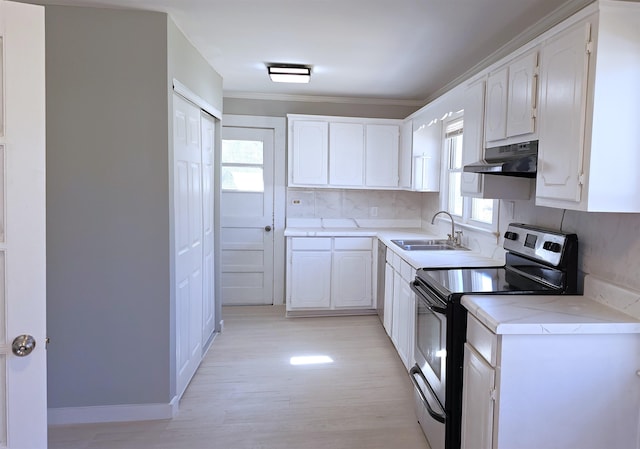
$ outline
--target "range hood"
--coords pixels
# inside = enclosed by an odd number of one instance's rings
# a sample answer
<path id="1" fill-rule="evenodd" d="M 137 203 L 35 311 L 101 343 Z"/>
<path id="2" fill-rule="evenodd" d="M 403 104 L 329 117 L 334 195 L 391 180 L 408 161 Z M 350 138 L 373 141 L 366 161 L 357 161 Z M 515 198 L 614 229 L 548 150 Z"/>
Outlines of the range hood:
<path id="1" fill-rule="evenodd" d="M 536 176 L 537 166 L 538 141 L 527 142 L 496 147 L 485 148 L 484 159 L 475 163 L 463 166 L 463 171 L 466 172 L 519 177 L 533 178 Z"/>

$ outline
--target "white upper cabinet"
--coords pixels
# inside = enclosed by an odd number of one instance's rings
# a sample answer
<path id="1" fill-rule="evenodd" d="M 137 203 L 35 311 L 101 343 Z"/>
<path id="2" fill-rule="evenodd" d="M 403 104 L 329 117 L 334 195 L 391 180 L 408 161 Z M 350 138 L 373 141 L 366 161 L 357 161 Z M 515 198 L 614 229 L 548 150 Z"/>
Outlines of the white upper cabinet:
<path id="1" fill-rule="evenodd" d="M 536 199 L 536 205 L 586 211 L 609 212 L 640 212 L 640 182 L 637 171 L 640 166 L 640 57 L 640 4 L 628 2 L 601 2 L 593 5 L 552 30 L 543 45 L 541 60 L 541 81 L 539 147 Z"/>
<path id="2" fill-rule="evenodd" d="M 525 135 L 530 135 L 535 133 L 535 126 L 537 95 L 538 59 L 538 51 L 533 51 L 518 58 L 509 65 L 508 88 L 507 116 L 506 125 L 506 136 L 511 137 Z"/>
<path id="3" fill-rule="evenodd" d="M 541 75 L 541 121 L 539 153 L 540 162 L 538 168 L 536 194 L 538 205 L 545 199 L 560 200 L 578 204 L 581 198 L 581 175 L 583 171 L 582 151 L 585 122 L 587 70 L 589 55 L 586 50 L 589 40 L 590 22 L 574 25 L 546 42 L 542 55 L 543 70 Z"/>
<path id="4" fill-rule="evenodd" d="M 485 86 L 485 79 L 484 78 L 469 85 L 465 93 L 464 102 L 463 149 L 462 162 L 463 166 L 474 163 L 482 159 L 484 146 L 483 136 L 484 122 Z M 475 173 L 469 173 L 463 172 L 461 176 L 461 193 L 465 196 L 480 196 L 482 192 L 482 175 Z"/>
<path id="5" fill-rule="evenodd" d="M 364 125 L 356 123 L 329 123 L 329 183 L 333 185 L 354 186 L 362 186 L 364 179 Z"/>
<path id="6" fill-rule="evenodd" d="M 400 120 L 298 115 L 288 115 L 289 125 L 289 186 L 395 189 L 399 189 L 400 151 Z"/>
<path id="7" fill-rule="evenodd" d="M 486 141 L 489 142 L 497 141 L 506 138 L 507 101 L 508 83 L 508 68 L 506 67 L 498 71 L 490 74 L 487 79 L 486 96 L 485 131 Z"/>
<path id="8" fill-rule="evenodd" d="M 366 124 L 366 130 L 365 185 L 368 187 L 390 187 L 397 188 L 399 183 L 399 137 L 400 129 L 399 125 Z"/>
<path id="9" fill-rule="evenodd" d="M 400 129 L 400 139 L 399 162 L 398 173 L 399 171 L 399 181 L 398 186 L 403 189 L 408 190 L 412 188 L 412 162 L 413 140 L 413 122 L 410 118 L 402 122 Z"/>
<path id="10" fill-rule="evenodd" d="M 485 93 L 489 94 L 489 88 L 485 89 L 485 76 L 470 83 L 465 92 L 464 101 L 464 116 L 462 165 L 468 165 L 483 159 L 484 148 L 483 131 L 487 129 L 484 125 Z M 461 192 L 463 196 L 470 197 L 493 199 L 529 199 L 531 194 L 531 180 L 524 178 L 508 177 L 492 175 L 485 175 L 463 172 L 461 176 Z M 497 96 L 497 90 L 493 93 Z"/>
<path id="11" fill-rule="evenodd" d="M 302 120 L 291 122 L 290 156 L 289 163 L 291 168 L 290 173 L 290 184 L 295 185 L 326 185 L 328 182 L 328 123 L 324 121 Z"/>
<path id="12" fill-rule="evenodd" d="M 487 78 L 486 95 L 485 128 L 485 139 L 488 147 L 536 139 L 535 128 L 537 88 L 538 54 L 536 49 L 515 58 L 503 67 L 490 73 Z"/>
<path id="13" fill-rule="evenodd" d="M 413 146 L 411 164 L 412 162 L 412 190 L 427 192 L 438 192 L 440 188 L 441 158 L 442 148 L 442 129 L 441 122 L 431 126 L 425 123 L 428 119 L 421 120 L 418 119 L 414 120 L 415 127 L 412 137 Z"/>

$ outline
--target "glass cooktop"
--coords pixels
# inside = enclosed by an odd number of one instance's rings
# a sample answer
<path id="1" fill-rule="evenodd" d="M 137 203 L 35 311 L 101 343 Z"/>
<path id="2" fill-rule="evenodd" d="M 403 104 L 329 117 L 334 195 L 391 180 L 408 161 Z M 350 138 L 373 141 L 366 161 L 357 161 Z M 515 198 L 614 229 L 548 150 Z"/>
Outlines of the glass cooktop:
<path id="1" fill-rule="evenodd" d="M 451 294 L 462 293 L 466 294 L 511 293 L 553 292 L 557 289 L 543 283 L 533 280 L 502 267 L 496 268 L 472 268 L 431 270 L 423 269 L 418 271 L 418 278 L 440 292 L 444 296 Z M 547 276 L 551 273 L 541 273 Z"/>

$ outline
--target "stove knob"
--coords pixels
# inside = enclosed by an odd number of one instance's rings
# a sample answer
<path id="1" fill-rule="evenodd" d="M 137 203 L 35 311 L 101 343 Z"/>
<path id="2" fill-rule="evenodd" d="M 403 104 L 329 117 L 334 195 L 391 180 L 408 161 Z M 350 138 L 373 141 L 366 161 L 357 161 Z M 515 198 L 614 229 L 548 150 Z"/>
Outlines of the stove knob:
<path id="1" fill-rule="evenodd" d="M 514 232 L 510 231 L 506 231 L 508 232 L 505 232 L 504 238 L 508 240 L 512 240 L 514 241 L 518 239 L 518 234 Z"/>
<path id="2" fill-rule="evenodd" d="M 561 245 L 558 243 L 549 241 L 545 241 L 543 245 L 543 249 L 556 253 L 559 253 L 561 250 Z"/>

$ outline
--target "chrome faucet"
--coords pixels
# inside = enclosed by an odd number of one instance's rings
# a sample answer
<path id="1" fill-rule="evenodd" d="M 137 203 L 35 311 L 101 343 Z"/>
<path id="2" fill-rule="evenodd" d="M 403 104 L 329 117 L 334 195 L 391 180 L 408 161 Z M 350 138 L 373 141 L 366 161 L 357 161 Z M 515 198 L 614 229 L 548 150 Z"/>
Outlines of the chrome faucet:
<path id="1" fill-rule="evenodd" d="M 451 223 L 451 232 L 448 236 L 448 242 L 449 242 L 456 246 L 460 246 L 462 243 L 462 231 L 455 231 L 455 224 L 453 216 L 448 212 L 444 210 L 436 212 L 433 216 L 431 220 L 431 224 L 434 224 L 436 217 L 440 214 L 445 214 L 450 217 Z"/>

